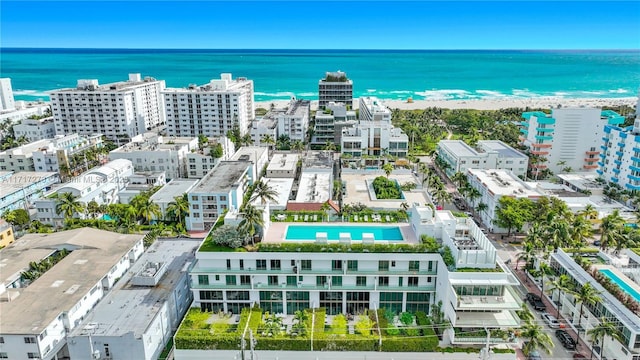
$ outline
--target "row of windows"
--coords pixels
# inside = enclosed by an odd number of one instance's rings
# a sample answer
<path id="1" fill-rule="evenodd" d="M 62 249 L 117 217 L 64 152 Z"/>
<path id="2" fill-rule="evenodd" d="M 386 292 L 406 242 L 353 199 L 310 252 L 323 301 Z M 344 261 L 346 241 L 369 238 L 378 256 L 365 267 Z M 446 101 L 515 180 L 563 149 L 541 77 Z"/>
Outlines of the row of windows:
<path id="1" fill-rule="evenodd" d="M 410 276 L 406 278 L 406 285 L 404 282 L 405 277 L 398 277 L 397 287 L 409 286 L 407 287 L 417 287 L 419 283 L 419 277 Z M 304 276 L 287 275 L 286 278 L 286 284 L 289 286 L 295 286 L 304 280 Z M 322 275 L 316 277 L 316 286 L 329 286 L 329 277 Z M 238 276 L 234 275 L 225 275 L 225 281 L 226 285 L 233 286 L 238 284 Z M 379 276 L 376 283 L 380 286 L 395 286 L 390 283 L 390 277 L 386 276 Z M 280 285 L 280 277 L 277 275 L 268 275 L 268 285 L 275 286 Z M 331 276 L 330 284 L 333 286 L 343 286 L 343 276 Z M 251 280 L 249 275 L 239 275 L 240 285 L 251 285 Z M 356 286 L 367 286 L 367 276 L 356 276 Z M 201 285 L 209 285 L 209 275 L 198 275 L 198 283 Z M 490 293 L 485 291 L 480 295 L 487 295 L 498 294 L 499 289 L 496 286 L 495 290 L 491 289 Z M 433 277 L 427 277 L 427 283 L 433 283 Z M 220 281 L 220 275 L 215 275 L 216 281 Z"/>

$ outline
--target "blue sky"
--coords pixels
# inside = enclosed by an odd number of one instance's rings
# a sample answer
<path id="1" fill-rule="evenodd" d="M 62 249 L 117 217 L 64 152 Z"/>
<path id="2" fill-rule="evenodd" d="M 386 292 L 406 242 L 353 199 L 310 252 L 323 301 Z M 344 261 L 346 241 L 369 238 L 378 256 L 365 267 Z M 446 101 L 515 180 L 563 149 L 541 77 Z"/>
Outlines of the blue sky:
<path id="1" fill-rule="evenodd" d="M 640 1 L 605 2 L 591 1 L 538 2 L 515 1 L 486 2 L 482 1 L 397 2 L 375 1 L 240 1 L 231 2 L 213 1 L 178 2 L 174 1 L 145 1 L 137 2 L 115 1 L 12 1 L 2 0 L 0 4 L 0 41 L 3 47 L 132 48 L 279 49 L 640 49 Z"/>

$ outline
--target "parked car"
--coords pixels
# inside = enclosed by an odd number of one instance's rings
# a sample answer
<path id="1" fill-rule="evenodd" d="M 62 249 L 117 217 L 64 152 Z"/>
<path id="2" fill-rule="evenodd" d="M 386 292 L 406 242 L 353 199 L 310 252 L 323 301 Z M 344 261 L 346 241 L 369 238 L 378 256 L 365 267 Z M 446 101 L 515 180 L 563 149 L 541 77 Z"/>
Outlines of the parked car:
<path id="1" fill-rule="evenodd" d="M 601 241 L 599 240 L 597 240 L 593 242 L 594 247 L 595 246 L 599 246 L 601 245 Z"/>
<path id="2" fill-rule="evenodd" d="M 542 360 L 542 358 L 539 352 L 540 351 L 534 350 L 530 352 L 527 358 L 527 360 Z"/>
<path id="3" fill-rule="evenodd" d="M 560 328 L 560 322 L 553 316 L 545 312 L 546 313 L 541 314 L 542 319 L 546 322 L 549 327 L 556 329 L 556 328 Z"/>
<path id="4" fill-rule="evenodd" d="M 569 335 L 567 331 L 563 330 L 556 330 L 556 333 L 555 331 L 556 336 L 565 348 L 569 350 L 575 350 L 576 348 L 576 344 L 573 338 Z"/>
<path id="5" fill-rule="evenodd" d="M 544 303 L 539 295 L 533 293 L 529 293 L 526 295 L 526 299 L 532 306 L 536 311 L 545 311 L 546 309 L 546 305 L 545 307 Z"/>

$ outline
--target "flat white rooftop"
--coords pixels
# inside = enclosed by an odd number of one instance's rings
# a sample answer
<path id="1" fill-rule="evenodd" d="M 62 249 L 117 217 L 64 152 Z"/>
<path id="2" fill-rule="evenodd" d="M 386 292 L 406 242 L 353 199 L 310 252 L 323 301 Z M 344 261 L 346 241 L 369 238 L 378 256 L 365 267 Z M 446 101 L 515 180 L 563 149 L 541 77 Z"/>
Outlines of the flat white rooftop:
<path id="1" fill-rule="evenodd" d="M 299 186 L 295 201 L 303 203 L 323 203 L 329 200 L 330 190 L 330 186 L 332 186 L 332 174 L 325 172 L 315 172 L 303 170 L 299 181 Z"/>
<path id="2" fill-rule="evenodd" d="M 267 172 L 272 171 L 291 171 L 292 177 L 293 177 L 297 164 L 299 158 L 299 154 L 287 153 L 275 153 L 272 158 L 267 168 Z"/>
<path id="3" fill-rule="evenodd" d="M 527 159 L 528 157 L 524 154 L 516 150 L 510 146 L 501 141 L 497 140 L 478 140 L 478 146 L 484 150 L 487 151 L 497 152 L 501 158 L 518 158 Z"/>
<path id="4" fill-rule="evenodd" d="M 174 201 L 175 197 L 181 196 L 190 191 L 199 180 L 173 179 L 150 197 L 150 200 L 154 202 L 159 202 L 168 203 Z"/>
<path id="5" fill-rule="evenodd" d="M 293 178 L 267 178 L 263 177 L 262 182 L 267 184 L 270 188 L 277 192 L 276 202 L 271 201 L 267 201 L 272 208 L 279 209 L 285 209 L 293 186 L 294 180 Z M 255 206 L 262 206 L 262 201 L 258 198 L 251 203 Z"/>
<path id="6" fill-rule="evenodd" d="M 1 267 L 3 276 L 15 274 L 27 269 L 30 261 L 39 261 L 59 249 L 73 250 L 67 256 L 25 288 L 8 289 L 9 292 L 18 292 L 21 294 L 9 302 L 0 302 L 0 311 L 2 318 L 2 326 L 0 332 L 4 334 L 39 334 L 60 314 L 68 311 L 108 274 L 111 268 L 115 265 L 142 239 L 142 235 L 127 235 L 89 228 L 78 229 L 48 234 L 28 234 L 1 251 L 2 259 L 6 260 L 6 266 Z"/>
<path id="7" fill-rule="evenodd" d="M 117 285 L 85 318 L 84 322 L 73 331 L 71 336 L 122 336 L 132 331 L 136 337 L 145 333 L 160 309 L 168 299 L 178 282 L 179 278 L 186 272 L 189 264 L 195 260 L 194 251 L 200 244 L 201 240 L 183 239 L 171 239 L 163 240 L 159 239 L 149 248 L 122 278 Z M 155 287 L 135 286 L 130 281 L 133 276 L 141 272 L 148 263 L 159 263 L 166 264 L 166 271 L 160 281 Z"/>
<path id="8" fill-rule="evenodd" d="M 461 140 L 442 140 L 438 142 L 438 146 L 444 149 L 453 154 L 457 157 L 467 157 L 478 156 L 478 152 L 473 148 Z"/>
<path id="9" fill-rule="evenodd" d="M 544 196 L 543 193 L 529 186 L 511 172 L 511 171 L 499 169 L 490 169 L 486 170 L 482 169 L 469 169 L 468 173 L 472 176 L 478 179 L 487 190 L 494 195 L 536 198 Z"/>

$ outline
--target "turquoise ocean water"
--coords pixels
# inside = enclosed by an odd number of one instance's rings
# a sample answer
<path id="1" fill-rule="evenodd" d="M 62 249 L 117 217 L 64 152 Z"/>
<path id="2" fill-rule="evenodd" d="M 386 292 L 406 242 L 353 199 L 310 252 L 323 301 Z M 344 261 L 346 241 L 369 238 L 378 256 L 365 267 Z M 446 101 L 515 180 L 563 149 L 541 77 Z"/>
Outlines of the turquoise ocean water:
<path id="1" fill-rule="evenodd" d="M 168 87 L 185 87 L 191 84 L 203 84 L 225 72 L 254 80 L 256 102 L 294 97 L 317 99 L 317 82 L 328 71 L 343 70 L 354 83 L 354 96 L 371 95 L 386 99 L 472 99 L 514 97 L 623 97 L 636 96 L 640 87 L 640 51 L 453 51 L 311 50 L 140 50 L 106 49 L 0 49 L 0 77 L 11 77 L 16 100 L 48 99 L 46 90 L 75 86 L 77 79 L 97 79 L 102 83 L 125 80 L 130 72 L 165 80 Z"/>

